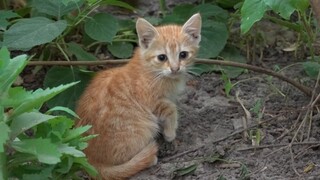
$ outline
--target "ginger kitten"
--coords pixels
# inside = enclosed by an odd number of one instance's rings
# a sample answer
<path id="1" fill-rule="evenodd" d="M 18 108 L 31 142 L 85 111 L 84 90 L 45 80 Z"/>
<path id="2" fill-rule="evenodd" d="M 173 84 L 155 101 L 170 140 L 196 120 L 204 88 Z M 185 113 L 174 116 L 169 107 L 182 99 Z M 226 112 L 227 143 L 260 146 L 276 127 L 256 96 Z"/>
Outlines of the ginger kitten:
<path id="1" fill-rule="evenodd" d="M 194 15 L 182 26 L 174 25 L 170 25 L 155 27 L 140 17 L 136 23 L 136 28 L 138 35 L 140 48 L 137 48 L 133 57 L 128 64 L 122 67 L 108 70 L 98 73 L 86 89 L 79 101 L 76 111 L 80 117 L 78 125 L 92 124 L 90 133 L 95 134 L 99 134 L 99 136 L 90 141 L 88 146 L 85 151 L 90 163 L 96 167 L 103 179 L 125 179 L 144 169 L 156 164 L 158 147 L 155 138 L 159 133 L 162 126 L 164 138 L 169 142 L 174 140 L 176 136 L 177 123 L 178 116 L 175 101 L 176 97 L 184 88 L 187 70 L 191 65 L 199 47 L 201 27 L 201 17 L 199 13 Z"/>

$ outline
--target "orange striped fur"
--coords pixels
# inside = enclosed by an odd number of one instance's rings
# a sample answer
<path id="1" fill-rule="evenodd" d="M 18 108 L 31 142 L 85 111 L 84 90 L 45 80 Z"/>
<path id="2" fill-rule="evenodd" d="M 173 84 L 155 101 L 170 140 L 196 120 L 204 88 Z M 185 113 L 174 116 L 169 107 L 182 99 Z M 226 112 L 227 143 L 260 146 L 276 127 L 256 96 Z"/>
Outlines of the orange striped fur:
<path id="1" fill-rule="evenodd" d="M 86 89 L 78 103 L 76 111 L 80 117 L 78 125 L 92 124 L 91 134 L 99 134 L 99 136 L 90 141 L 88 146 L 85 151 L 90 163 L 97 168 L 102 178 L 107 180 L 116 179 L 125 179 L 144 169 L 156 164 L 158 147 L 155 138 L 160 132 L 161 126 L 163 130 L 162 133 L 167 141 L 173 141 L 176 136 L 177 123 L 178 116 L 175 101 L 177 95 L 183 91 L 188 67 L 192 65 L 193 59 L 197 52 L 200 40 L 201 22 L 201 18 L 200 14 L 194 14 L 183 26 L 173 25 L 154 27 L 144 19 L 140 18 L 137 20 L 136 27 L 139 39 L 140 48 L 137 48 L 133 57 L 129 63 L 125 66 L 104 71 L 98 73 Z"/>

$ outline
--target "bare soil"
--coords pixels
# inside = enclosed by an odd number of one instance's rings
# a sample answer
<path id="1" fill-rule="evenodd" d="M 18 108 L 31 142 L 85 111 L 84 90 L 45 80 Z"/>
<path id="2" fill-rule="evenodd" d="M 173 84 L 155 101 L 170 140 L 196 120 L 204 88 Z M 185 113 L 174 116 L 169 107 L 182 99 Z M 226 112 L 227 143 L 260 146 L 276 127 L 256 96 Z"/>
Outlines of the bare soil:
<path id="1" fill-rule="evenodd" d="M 253 73 L 242 75 L 233 82 L 254 77 L 259 78 L 246 81 L 233 88 L 232 94 L 239 90 L 239 96 L 246 109 L 250 110 L 258 100 L 262 100 L 263 115 L 260 120 L 251 110 L 252 120 L 246 125 L 250 127 L 256 125 L 252 130 L 259 129 L 262 133 L 262 139 L 259 146 L 254 148 L 251 137 L 244 139 L 241 125 L 246 115 L 240 104 L 235 100 L 234 96 L 228 97 L 224 94 L 223 85 L 220 75 L 212 73 L 193 78 L 189 81 L 186 91 L 179 100 L 180 121 L 176 140 L 173 144 L 166 143 L 160 138 L 161 149 L 159 153 L 159 162 L 156 166 L 144 171 L 132 178 L 136 180 L 167 179 L 259 179 L 320 179 L 320 153 L 317 142 L 309 144 L 306 142 L 316 142 L 319 138 L 319 119 L 313 121 L 309 140 L 302 140 L 305 144 L 293 145 L 292 149 L 288 146 L 296 132 L 304 116 L 309 100 L 306 96 L 287 84 L 273 78 L 272 85 L 268 85 L 267 76 Z M 198 166 L 193 173 L 181 176 L 175 171 L 193 165 Z M 301 69 L 295 68 L 285 74 L 304 73 Z M 313 165 L 312 171 L 304 172 L 306 167 Z M 285 96 L 275 92 L 275 88 L 281 91 Z M 258 125 L 258 121 L 266 123 Z M 306 128 L 300 131 L 306 133 Z M 294 167 L 300 175 L 294 172 Z M 212 157 L 219 156 L 220 160 Z"/>

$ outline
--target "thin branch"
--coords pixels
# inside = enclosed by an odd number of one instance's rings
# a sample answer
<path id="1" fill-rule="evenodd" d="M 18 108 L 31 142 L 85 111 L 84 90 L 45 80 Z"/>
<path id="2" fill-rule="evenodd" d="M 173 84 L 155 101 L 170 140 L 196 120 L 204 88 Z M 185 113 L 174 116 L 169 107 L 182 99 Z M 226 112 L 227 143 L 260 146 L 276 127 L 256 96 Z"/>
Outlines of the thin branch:
<path id="1" fill-rule="evenodd" d="M 200 64 L 212 64 L 224 66 L 230 66 L 243 68 L 257 72 L 265 74 L 272 76 L 289 83 L 304 93 L 308 96 L 312 96 L 312 89 L 309 88 L 281 74 L 265 68 L 255 66 L 247 64 L 240 63 L 229 61 L 220 60 L 204 59 L 196 59 L 195 63 Z M 47 66 L 49 65 L 72 66 L 85 66 L 96 65 L 117 64 L 124 64 L 130 61 L 128 59 L 124 59 L 122 60 L 111 60 L 89 61 L 68 61 L 70 62 L 64 61 L 31 61 L 27 64 L 30 66 L 41 65 Z"/>
<path id="2" fill-rule="evenodd" d="M 291 146 L 296 146 L 301 145 L 299 146 L 308 145 L 315 145 L 319 146 L 320 145 L 320 141 L 316 141 L 318 142 L 300 142 L 294 143 L 290 144 L 292 143 L 282 144 L 272 144 L 268 145 L 254 146 L 245 148 L 237 149 L 237 151 L 242 151 L 255 150 L 259 149 L 272 148 L 279 147 L 288 146 L 293 145 Z"/>
<path id="3" fill-rule="evenodd" d="M 99 65 L 116 64 L 124 64 L 128 62 L 130 60 L 126 59 L 123 59 L 119 60 L 107 60 L 89 61 L 30 61 L 28 62 L 28 66 L 55 66 L 53 65 L 62 66 L 90 66 Z"/>

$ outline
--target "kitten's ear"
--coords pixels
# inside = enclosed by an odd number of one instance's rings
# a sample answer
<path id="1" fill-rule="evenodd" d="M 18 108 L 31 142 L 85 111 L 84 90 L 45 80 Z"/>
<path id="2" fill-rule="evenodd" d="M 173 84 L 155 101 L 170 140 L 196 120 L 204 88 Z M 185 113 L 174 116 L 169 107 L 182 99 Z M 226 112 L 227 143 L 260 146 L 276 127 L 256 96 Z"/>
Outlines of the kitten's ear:
<path id="1" fill-rule="evenodd" d="M 194 40 L 198 45 L 201 39 L 201 25 L 202 23 L 201 16 L 198 12 L 197 14 L 195 14 L 184 24 L 182 28 L 183 32 L 189 35 L 192 39 L 193 40 Z"/>
<path id="2" fill-rule="evenodd" d="M 148 48 L 150 44 L 155 37 L 157 34 L 158 36 L 158 31 L 156 30 L 154 26 L 144 19 L 139 17 L 136 23 L 136 30 L 138 35 L 139 41 L 140 48 L 141 47 L 145 49 Z"/>

